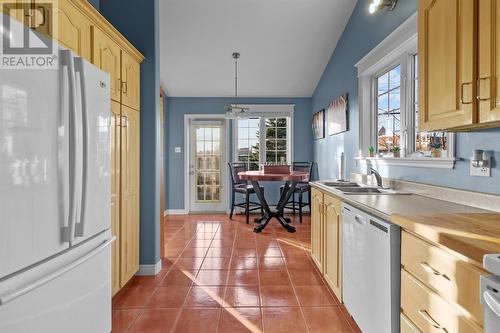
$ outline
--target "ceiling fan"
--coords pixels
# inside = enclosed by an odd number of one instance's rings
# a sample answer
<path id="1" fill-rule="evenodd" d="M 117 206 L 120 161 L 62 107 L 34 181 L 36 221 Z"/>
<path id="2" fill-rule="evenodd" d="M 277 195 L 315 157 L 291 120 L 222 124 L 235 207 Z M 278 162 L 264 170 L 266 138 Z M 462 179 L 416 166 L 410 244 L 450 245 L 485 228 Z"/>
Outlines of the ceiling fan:
<path id="1" fill-rule="evenodd" d="M 226 106 L 226 118 L 233 119 L 235 119 L 243 117 L 250 109 L 247 107 L 242 106 L 238 105 L 237 101 L 238 97 L 238 60 L 240 57 L 240 53 L 236 52 L 232 53 L 232 55 L 233 60 L 234 58 L 235 66 L 235 104 L 231 104 Z"/>

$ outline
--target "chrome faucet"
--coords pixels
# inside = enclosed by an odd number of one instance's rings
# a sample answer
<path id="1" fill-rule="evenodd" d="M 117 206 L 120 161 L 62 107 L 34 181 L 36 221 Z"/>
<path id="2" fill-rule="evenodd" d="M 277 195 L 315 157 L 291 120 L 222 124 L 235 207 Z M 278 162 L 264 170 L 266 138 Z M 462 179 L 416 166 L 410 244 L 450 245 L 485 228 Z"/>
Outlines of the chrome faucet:
<path id="1" fill-rule="evenodd" d="M 382 177 L 380 175 L 377 171 L 378 170 L 376 170 L 372 168 L 370 168 L 370 175 L 374 175 L 376 179 L 377 183 L 378 188 L 379 187 L 383 187 L 382 181 Z"/>

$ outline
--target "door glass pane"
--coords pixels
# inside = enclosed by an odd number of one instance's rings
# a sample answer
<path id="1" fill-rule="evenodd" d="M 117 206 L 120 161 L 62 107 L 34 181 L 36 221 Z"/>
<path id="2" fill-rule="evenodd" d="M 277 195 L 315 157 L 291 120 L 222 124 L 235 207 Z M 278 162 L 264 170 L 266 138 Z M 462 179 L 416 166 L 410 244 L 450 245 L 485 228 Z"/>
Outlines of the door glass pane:
<path id="1" fill-rule="evenodd" d="M 221 178 L 221 128 L 214 126 L 203 126 L 196 129 L 196 153 L 195 160 L 197 161 L 195 170 L 196 188 L 196 202 L 201 203 L 207 203 L 220 202 L 221 184 L 220 180 Z"/>

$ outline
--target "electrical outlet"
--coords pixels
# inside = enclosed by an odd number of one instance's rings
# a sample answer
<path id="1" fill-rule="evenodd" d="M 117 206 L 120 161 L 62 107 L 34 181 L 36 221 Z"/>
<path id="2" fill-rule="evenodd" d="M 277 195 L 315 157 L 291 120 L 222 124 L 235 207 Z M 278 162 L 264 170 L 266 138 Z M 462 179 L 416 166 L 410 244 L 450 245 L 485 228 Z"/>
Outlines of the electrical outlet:
<path id="1" fill-rule="evenodd" d="M 491 177 L 491 166 L 490 168 L 491 163 L 492 162 L 488 161 L 487 165 L 482 167 L 474 167 L 471 161 L 470 168 L 470 174 L 471 176 L 486 177 Z"/>
<path id="2" fill-rule="evenodd" d="M 181 147 L 175 147 L 174 149 L 175 153 L 181 153 Z"/>

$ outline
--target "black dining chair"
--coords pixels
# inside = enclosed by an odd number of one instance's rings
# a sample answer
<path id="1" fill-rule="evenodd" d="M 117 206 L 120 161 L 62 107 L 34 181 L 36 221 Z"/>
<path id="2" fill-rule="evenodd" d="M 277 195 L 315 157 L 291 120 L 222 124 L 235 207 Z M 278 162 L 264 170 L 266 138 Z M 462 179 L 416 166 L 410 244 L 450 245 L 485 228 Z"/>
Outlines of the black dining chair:
<path id="1" fill-rule="evenodd" d="M 241 172 L 248 171 L 248 167 L 246 163 L 242 162 L 229 162 L 228 165 L 230 170 L 231 178 L 231 185 L 232 189 L 231 198 L 231 206 L 230 219 L 232 219 L 234 208 L 237 207 L 243 208 L 245 211 L 246 219 L 246 223 L 249 224 L 249 212 L 260 209 L 263 216 L 263 209 L 262 204 L 250 201 L 250 195 L 255 193 L 253 186 L 246 181 L 239 178 L 238 173 Z M 245 201 L 241 203 L 235 203 L 235 197 L 237 193 L 244 195 Z M 262 193 L 264 193 L 264 187 L 260 186 Z"/>
<path id="2" fill-rule="evenodd" d="M 311 208 L 311 191 L 309 183 L 311 176 L 313 166 L 313 162 L 292 162 L 292 171 L 307 172 L 309 176 L 307 179 L 297 183 L 293 194 L 290 198 L 285 207 L 287 209 L 291 209 L 294 215 L 298 209 L 299 215 L 299 220 L 302 224 L 302 211 L 303 207 L 307 207 Z M 306 202 L 303 201 L 303 193 L 307 193 L 308 197 L 308 201 Z M 282 192 L 284 188 L 284 184 L 280 188 L 280 192 Z M 298 194 L 298 202 L 296 199 L 296 194 Z"/>

